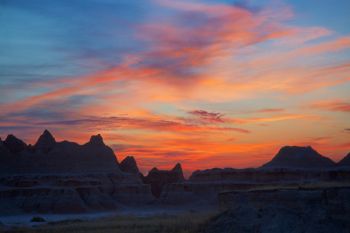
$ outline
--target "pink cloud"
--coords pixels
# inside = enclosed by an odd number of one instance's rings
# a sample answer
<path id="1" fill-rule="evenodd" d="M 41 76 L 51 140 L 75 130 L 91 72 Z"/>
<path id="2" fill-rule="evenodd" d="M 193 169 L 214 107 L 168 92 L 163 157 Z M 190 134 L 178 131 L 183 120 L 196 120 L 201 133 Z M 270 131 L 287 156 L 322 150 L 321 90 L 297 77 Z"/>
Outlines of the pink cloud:
<path id="1" fill-rule="evenodd" d="M 203 110 L 195 110 L 188 112 L 192 115 L 198 117 L 203 120 L 210 123 L 222 123 L 226 121 L 222 118 L 223 116 L 223 114 L 216 112 L 210 112 Z"/>
<path id="2" fill-rule="evenodd" d="M 310 107 L 323 110 L 339 112 L 350 112 L 350 102 L 347 102 L 339 100 L 334 100 L 332 101 L 323 101 L 314 103 L 310 105 Z"/>

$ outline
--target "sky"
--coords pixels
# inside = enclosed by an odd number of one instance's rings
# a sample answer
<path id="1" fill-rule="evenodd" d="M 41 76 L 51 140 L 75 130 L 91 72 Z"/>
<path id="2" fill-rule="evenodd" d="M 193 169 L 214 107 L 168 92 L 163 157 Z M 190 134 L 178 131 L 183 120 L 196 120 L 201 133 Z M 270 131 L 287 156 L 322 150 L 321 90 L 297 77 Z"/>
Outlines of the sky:
<path id="1" fill-rule="evenodd" d="M 155 166 L 166 169 L 181 161 L 186 172 L 213 167 L 257 167 L 270 160 L 282 145 L 312 146 L 322 154 L 338 161 L 350 151 L 350 2 L 346 0 L 333 1 L 329 0 L 312 1 L 292 0 L 176 0 L 63 0 L 57 1 L 35 0 L 0 0 L 0 136 L 4 139 L 7 134 L 13 134 L 29 143 L 34 143 L 44 129 L 50 130 L 58 141 L 65 140 L 86 143 L 91 135 L 101 133 L 106 144 L 113 148 L 119 161 L 128 155 L 133 155 L 144 172 Z"/>

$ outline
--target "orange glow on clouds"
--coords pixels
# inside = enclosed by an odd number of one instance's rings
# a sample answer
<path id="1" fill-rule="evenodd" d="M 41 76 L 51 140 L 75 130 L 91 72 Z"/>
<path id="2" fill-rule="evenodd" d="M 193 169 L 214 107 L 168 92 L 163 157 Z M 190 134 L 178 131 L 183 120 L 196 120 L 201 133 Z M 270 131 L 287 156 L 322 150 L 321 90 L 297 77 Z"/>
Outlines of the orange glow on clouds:
<path id="1" fill-rule="evenodd" d="M 83 143 L 93 134 L 100 133 L 104 136 L 105 142 L 115 150 L 119 160 L 128 155 L 134 155 L 144 172 L 154 166 L 168 168 L 181 161 L 187 171 L 212 167 L 241 167 L 260 166 L 274 155 L 281 145 L 311 145 L 321 152 L 337 160 L 350 150 L 349 130 L 350 94 L 343 87 L 350 87 L 350 60 L 346 57 L 342 59 L 332 59 L 339 53 L 349 53 L 350 36 L 339 36 L 331 30 L 318 26 L 303 27 L 289 24 L 289 20 L 296 17 L 290 7 L 284 6 L 279 13 L 268 8 L 256 12 L 232 5 L 199 3 L 194 1 L 170 1 L 160 0 L 155 3 L 167 9 L 176 10 L 172 20 L 146 23 L 135 26 L 135 38 L 150 45 L 146 49 L 124 55 L 119 64 L 89 74 L 63 78 L 55 81 L 42 81 L 26 87 L 27 91 L 39 90 L 35 94 L 22 98 L 0 103 L 3 118 L 0 122 L 1 134 L 13 133 L 33 143 L 40 132 L 47 127 L 59 139 L 65 139 Z M 39 109 L 61 114 L 49 119 L 34 115 Z M 73 105 L 71 100 L 78 96 L 89 101 Z M 183 19 L 196 22 L 196 26 L 184 24 Z M 193 15 L 201 19 L 197 22 Z"/>

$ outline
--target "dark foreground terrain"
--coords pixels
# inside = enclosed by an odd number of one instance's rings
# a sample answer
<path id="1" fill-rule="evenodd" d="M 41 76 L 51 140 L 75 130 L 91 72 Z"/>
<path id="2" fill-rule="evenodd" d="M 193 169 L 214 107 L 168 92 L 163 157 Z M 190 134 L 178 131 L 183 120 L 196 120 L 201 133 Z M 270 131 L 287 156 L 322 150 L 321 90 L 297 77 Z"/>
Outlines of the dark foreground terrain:
<path id="1" fill-rule="evenodd" d="M 76 220 L 56 222 L 34 227 L 27 227 L 3 228 L 0 232 L 46 233 L 64 233 L 68 232 L 81 233 L 193 233 L 202 231 L 203 228 L 214 215 L 216 214 L 207 212 L 209 213 L 189 213 L 177 215 L 159 215 L 143 217 L 127 216 L 112 217 L 91 221 L 86 221 Z"/>
<path id="2" fill-rule="evenodd" d="M 53 222 L 39 222 L 45 220 L 44 217 L 37 216 L 29 226 L 2 226 L 1 232 L 58 233 L 64 232 L 85 233 L 105 232 L 122 233 L 172 233 L 257 233 L 312 233 L 316 232 L 321 233 L 335 232 L 340 233 L 350 233 L 350 186 L 324 184 L 320 186 L 307 185 L 296 187 L 273 187 L 240 191 L 228 191 L 219 195 L 220 211 L 185 211 L 174 214 L 158 214 L 143 216 L 125 215 L 101 218 L 96 220 L 84 221 L 79 219 Z"/>
<path id="3" fill-rule="evenodd" d="M 308 233 L 326 233 L 331 232 L 346 233 L 350 232 L 350 187 L 334 187 L 302 188 L 296 189 L 276 189 L 254 190 L 243 192 L 237 191 L 222 193 L 220 196 L 220 203 L 228 209 L 215 218 L 210 220 L 206 227 L 204 232 L 213 233 L 222 233 L 239 232 L 252 233 L 256 232 L 263 233 L 297 233 L 301 232 Z"/>

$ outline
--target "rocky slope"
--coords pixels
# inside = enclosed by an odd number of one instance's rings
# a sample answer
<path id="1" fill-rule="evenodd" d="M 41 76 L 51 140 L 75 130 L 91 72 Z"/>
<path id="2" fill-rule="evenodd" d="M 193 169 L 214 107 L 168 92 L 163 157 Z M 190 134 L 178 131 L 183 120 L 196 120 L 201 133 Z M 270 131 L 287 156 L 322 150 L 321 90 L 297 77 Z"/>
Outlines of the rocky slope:
<path id="1" fill-rule="evenodd" d="M 33 175 L 2 177 L 0 179 L 0 214 L 11 214 L 32 213 L 36 212 L 43 213 L 75 213 L 97 211 L 116 210 L 120 207 L 146 204 L 155 200 L 150 191 L 150 187 L 139 182 L 139 180 L 127 175 L 121 175 L 114 173 L 95 173 L 93 174 L 69 175 Z"/>
<path id="2" fill-rule="evenodd" d="M 323 156 L 316 151 L 311 147 L 286 146 L 282 147 L 275 157 L 269 162 L 264 165 L 263 164 L 263 168 L 289 168 L 308 169 L 312 169 L 329 168 L 334 166 L 336 164 L 328 158 Z"/>
<path id="3" fill-rule="evenodd" d="M 164 186 L 168 184 L 181 183 L 185 181 L 181 165 L 180 164 L 176 164 L 174 168 L 168 171 L 169 170 L 160 170 L 156 168 L 153 168 L 153 169 L 149 171 L 148 175 L 144 177 L 144 181 L 146 184 L 150 184 L 152 192 L 155 197 L 160 197 L 161 194 Z"/>
<path id="4" fill-rule="evenodd" d="M 350 153 L 349 153 L 340 161 L 339 161 L 337 165 L 340 167 L 346 167 L 350 168 Z"/>
<path id="5" fill-rule="evenodd" d="M 134 174 L 140 174 L 140 172 L 136 162 L 135 158 L 131 156 L 127 156 L 124 160 L 121 161 L 120 166 L 119 164 L 121 170 L 124 172 Z"/>
<path id="6" fill-rule="evenodd" d="M 324 188 L 320 189 L 290 190 L 277 189 L 251 191 L 247 192 L 227 192 L 220 195 L 220 202 L 226 211 L 210 221 L 204 228 L 203 233 L 227 233 L 231 232 L 244 233 L 254 232 L 267 233 L 282 232 L 295 233 L 302 232 L 309 233 L 318 232 L 323 233 L 334 232 L 345 233 L 349 232 L 350 226 L 349 218 L 350 220 L 350 188 Z"/>

